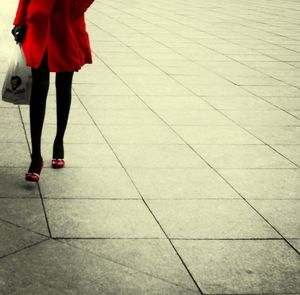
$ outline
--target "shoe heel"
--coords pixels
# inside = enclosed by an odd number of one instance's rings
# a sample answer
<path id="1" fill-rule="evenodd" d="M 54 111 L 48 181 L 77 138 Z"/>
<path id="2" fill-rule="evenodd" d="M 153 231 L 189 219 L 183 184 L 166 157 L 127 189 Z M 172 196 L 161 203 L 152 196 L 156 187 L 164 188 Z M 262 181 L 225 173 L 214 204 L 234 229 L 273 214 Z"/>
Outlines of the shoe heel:
<path id="1" fill-rule="evenodd" d="M 40 164 L 40 166 L 35 170 L 37 171 L 29 171 L 31 170 L 31 166 L 29 170 L 25 175 L 25 180 L 31 182 L 39 182 L 40 178 L 40 174 L 42 169 L 44 165 L 43 160 Z M 34 170 L 33 168 L 32 170 Z"/>

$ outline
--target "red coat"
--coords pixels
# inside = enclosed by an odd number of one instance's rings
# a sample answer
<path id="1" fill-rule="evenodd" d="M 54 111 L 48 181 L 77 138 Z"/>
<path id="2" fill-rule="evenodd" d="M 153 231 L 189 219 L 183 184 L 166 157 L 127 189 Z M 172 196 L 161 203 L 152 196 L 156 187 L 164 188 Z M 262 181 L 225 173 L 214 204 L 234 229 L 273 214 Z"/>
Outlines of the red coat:
<path id="1" fill-rule="evenodd" d="M 28 66 L 34 68 L 38 68 L 47 49 L 48 63 L 48 67 L 51 72 L 64 72 L 77 71 L 86 63 L 92 63 L 92 58 L 90 44 L 88 35 L 86 31 L 86 27 L 84 17 L 84 13 L 94 0 L 19 0 L 18 8 L 14 22 L 14 25 L 22 26 L 26 26 L 26 31 L 25 38 L 22 45 Z"/>

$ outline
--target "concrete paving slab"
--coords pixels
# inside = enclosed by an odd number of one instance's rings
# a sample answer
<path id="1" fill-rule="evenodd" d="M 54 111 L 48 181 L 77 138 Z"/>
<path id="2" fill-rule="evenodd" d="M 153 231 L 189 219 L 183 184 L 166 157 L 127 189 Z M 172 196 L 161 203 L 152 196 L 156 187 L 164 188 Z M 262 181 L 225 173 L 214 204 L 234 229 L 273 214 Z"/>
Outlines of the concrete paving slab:
<path id="1" fill-rule="evenodd" d="M 7 167 L 26 167 L 28 164 L 29 159 L 30 161 L 30 157 L 28 154 L 28 148 L 27 143 L 23 142 L 24 143 L 0 143 L 1 157 L 0 167 L 4 168 Z"/>
<path id="2" fill-rule="evenodd" d="M 161 70 L 160 70 L 157 68 L 150 65 L 145 66 L 137 65 L 133 66 L 111 65 L 110 68 L 115 72 L 118 74 L 161 74 Z"/>
<path id="3" fill-rule="evenodd" d="M 299 256 L 285 241 L 279 240 L 225 241 L 178 241 L 174 241 L 175 246 L 181 255 L 204 292 L 206 294 L 276 294 L 299 293 Z"/>
<path id="4" fill-rule="evenodd" d="M 149 206 L 168 235 L 172 239 L 251 239 L 260 238 L 264 239 L 273 238 L 278 238 L 279 236 L 273 228 L 247 204 L 241 200 L 222 200 L 146 200 Z"/>
<path id="5" fill-rule="evenodd" d="M 89 111 L 91 116 L 97 125 L 140 125 L 138 126 L 145 125 L 162 125 L 164 124 L 160 118 L 154 113 L 148 109 L 117 109 L 93 109 Z"/>
<path id="6" fill-rule="evenodd" d="M 34 183 L 25 182 L 25 173 L 26 171 L 24 167 L 18 168 L 7 167 L 5 168 L 0 168 L 0 198 L 38 198 L 40 197 L 37 185 Z"/>
<path id="7" fill-rule="evenodd" d="M 122 294 L 126 289 L 126 293 L 131 295 L 144 293 L 161 294 L 199 294 L 199 293 L 163 280 L 123 266 L 77 248 L 72 247 L 60 242 L 50 241 L 46 241 L 36 246 L 16 254 L 14 257 L 8 257 L 2 260 L 0 267 L 0 272 L 2 280 L 2 291 L 7 294 L 22 294 L 24 289 L 37 294 L 50 294 L 44 292 L 45 290 L 54 294 L 85 294 L 90 295 L 99 293 L 112 294 Z"/>
<path id="8" fill-rule="evenodd" d="M 210 169 L 193 169 L 189 168 L 175 169 L 174 168 L 170 169 L 128 168 L 128 172 L 144 198 L 149 199 L 181 199 L 186 200 L 190 199 L 215 198 L 238 198 L 238 194 L 218 175 Z"/>
<path id="9" fill-rule="evenodd" d="M 157 85 L 166 84 L 174 84 L 174 82 L 172 78 L 167 76 L 162 73 L 160 74 L 155 75 L 149 74 L 139 74 L 133 75 L 135 74 L 130 74 L 124 75 L 126 74 L 121 75 L 122 80 L 128 85 L 132 86 L 139 85 L 146 85 L 153 84 Z M 164 55 L 163 60 L 164 58 L 170 55 Z M 159 52 L 158 56 L 162 56 L 161 52 L 160 54 Z"/>
<path id="10" fill-rule="evenodd" d="M 238 124 L 244 127 L 249 126 L 299 126 L 299 120 L 287 113 L 283 111 L 279 110 L 271 110 L 249 111 L 231 111 L 225 110 L 221 112 L 230 118 Z"/>
<path id="11" fill-rule="evenodd" d="M 0 224 L 1 241 L 0 248 L 0 259 L 8 255 L 11 255 L 17 251 L 21 251 L 23 249 L 41 241 L 45 240 L 45 236 L 40 235 L 33 232 L 27 229 L 22 228 L 10 223 L 4 222 L 1 219 Z"/>
<path id="12" fill-rule="evenodd" d="M 106 109 L 104 110 L 111 109 L 123 109 L 128 109 L 132 110 L 137 109 L 147 109 L 147 107 L 139 97 L 135 96 L 121 96 L 123 95 L 115 96 L 110 96 L 106 95 L 108 96 L 80 96 L 80 99 L 82 103 L 87 109 L 91 110 L 102 109 L 100 110 Z"/>
<path id="13" fill-rule="evenodd" d="M 166 239 L 157 239 L 153 240 L 149 239 L 145 240 L 139 239 L 124 239 L 118 240 L 107 239 L 103 240 L 62 240 L 67 244 L 84 250 L 88 253 L 91 253 L 103 258 L 110 260 L 135 270 L 146 273 L 191 290 L 197 291 L 197 288 L 182 264 L 178 256 L 170 244 Z"/>
<path id="14" fill-rule="evenodd" d="M 218 172 L 244 197 L 248 199 L 300 199 L 300 171 L 297 169 L 238 169 L 240 170 L 232 169 L 218 169 Z"/>
<path id="15" fill-rule="evenodd" d="M 257 111 L 262 110 L 277 110 L 277 107 L 262 99 L 261 98 L 249 95 L 250 96 L 235 96 L 223 98 L 225 97 L 221 95 L 218 96 L 207 96 L 203 97 L 204 100 L 215 108 L 219 110 L 244 110 L 242 111 L 249 110 L 253 110 Z"/>
<path id="16" fill-rule="evenodd" d="M 193 94 L 190 90 L 183 86 L 175 82 L 171 83 L 170 83 L 158 85 L 154 84 L 155 85 L 149 84 L 142 84 L 130 85 L 130 88 L 138 95 L 164 95 L 168 96 L 172 95 L 177 96 L 184 96 Z"/>
<path id="17" fill-rule="evenodd" d="M 120 81 L 114 85 L 106 84 L 75 84 L 74 83 L 73 88 L 76 94 L 80 96 L 81 95 L 132 95 L 134 94 L 125 84 Z"/>
<path id="18" fill-rule="evenodd" d="M 286 238 L 299 238 L 300 234 L 300 223 L 299 218 L 296 217 L 299 215 L 299 210 L 300 204 L 299 200 L 249 200 L 250 203 Z"/>
<path id="19" fill-rule="evenodd" d="M 283 157 L 275 151 L 269 147 L 265 145 L 193 145 L 193 147 L 199 154 L 202 157 L 212 166 L 215 168 L 296 168 L 297 166 L 287 159 Z"/>
<path id="20" fill-rule="evenodd" d="M 222 114 L 215 110 L 187 110 L 181 111 L 183 110 L 165 109 L 160 109 L 156 112 L 170 125 L 190 125 L 213 126 L 222 126 L 235 125 L 231 120 L 227 118 Z"/>
<path id="21" fill-rule="evenodd" d="M 288 239 L 288 241 L 299 253 L 300 249 L 300 239 Z"/>
<path id="22" fill-rule="evenodd" d="M 6 124 L 4 125 L 12 127 L 16 126 L 19 127 L 21 123 L 21 120 L 19 110 L 16 108 L 0 108 L 0 124 L 2 125 Z"/>
<path id="23" fill-rule="evenodd" d="M 289 113 L 298 119 L 300 119 L 300 111 L 298 110 L 294 110 L 296 111 L 289 111 Z"/>
<path id="24" fill-rule="evenodd" d="M 271 145 L 281 145 L 279 144 L 285 145 L 289 145 L 300 144 L 300 126 L 250 126 L 245 128 L 253 134 L 253 135 L 260 139 L 264 142 Z"/>
<path id="25" fill-rule="evenodd" d="M 98 126 L 109 143 L 114 144 L 176 144 L 181 144 L 185 143 L 176 135 L 176 133 L 166 126 L 154 125 L 126 125 L 114 126 L 103 125 Z"/>
<path id="26" fill-rule="evenodd" d="M 171 145 L 112 145 L 112 147 L 117 156 L 125 167 L 144 168 L 208 168 L 208 166 L 193 150 L 188 147 L 184 145 Z"/>
<path id="27" fill-rule="evenodd" d="M 15 126 L 11 125 L 11 126 L 4 127 L 0 127 L 0 142 L 3 143 L 21 143 L 26 142 L 26 139 L 24 131 L 23 126 L 19 125 Z"/>
<path id="28" fill-rule="evenodd" d="M 300 93 L 300 89 L 290 86 L 243 86 L 243 88 L 244 88 L 250 92 L 258 96 L 263 96 L 267 97 L 278 96 L 299 97 Z"/>
<path id="29" fill-rule="evenodd" d="M 45 199 L 45 206 L 53 236 L 64 238 L 163 238 L 164 236 L 161 230 L 144 204 L 141 200 L 97 200 L 63 199 L 59 200 L 55 199 Z"/>
<path id="30" fill-rule="evenodd" d="M 189 96 L 174 96 L 176 97 L 170 96 L 151 96 L 153 95 L 148 96 L 142 95 L 141 98 L 147 105 L 148 106 L 152 109 L 159 112 L 159 109 L 170 109 L 191 110 L 195 110 L 193 109 L 202 110 L 211 110 L 212 108 L 210 105 L 203 100 L 196 96 L 191 95 Z"/>
<path id="31" fill-rule="evenodd" d="M 298 144 L 292 145 L 292 144 L 290 145 L 272 145 L 273 148 L 286 157 L 291 161 L 297 165 L 299 168 L 300 164 L 300 145 Z"/>
<path id="32" fill-rule="evenodd" d="M 122 168 L 71 168 L 59 170 L 54 170 L 50 168 L 43 170 L 43 177 L 40 183 L 40 187 L 43 198 L 66 199 L 74 198 L 85 199 L 140 199 L 140 196 L 131 181 Z"/>
<path id="33" fill-rule="evenodd" d="M 222 145 L 229 144 L 261 144 L 262 142 L 258 139 L 244 130 L 240 127 L 236 126 L 203 126 L 191 125 L 189 126 L 173 126 L 174 130 L 189 144 L 200 144 L 204 145 L 209 144 L 218 144 Z"/>
<path id="34" fill-rule="evenodd" d="M 32 199 L 27 198 L 21 199 L 8 199 L 0 198 L 0 218 L 21 228 L 42 235 L 47 236 L 49 234 L 45 217 L 41 200 L 36 198 Z"/>

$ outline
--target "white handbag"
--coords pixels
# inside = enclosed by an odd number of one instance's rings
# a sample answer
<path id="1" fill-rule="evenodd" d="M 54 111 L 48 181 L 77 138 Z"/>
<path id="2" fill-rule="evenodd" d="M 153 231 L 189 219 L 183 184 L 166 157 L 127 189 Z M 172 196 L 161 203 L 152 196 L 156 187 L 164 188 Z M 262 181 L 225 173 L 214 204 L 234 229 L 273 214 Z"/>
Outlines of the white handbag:
<path id="1" fill-rule="evenodd" d="M 24 54 L 20 45 L 16 45 L 13 51 L 12 56 L 10 60 L 8 69 L 5 78 L 2 90 L 2 99 L 3 101 L 15 104 L 29 104 L 30 100 L 32 84 L 32 77 L 31 68 L 27 66 Z"/>

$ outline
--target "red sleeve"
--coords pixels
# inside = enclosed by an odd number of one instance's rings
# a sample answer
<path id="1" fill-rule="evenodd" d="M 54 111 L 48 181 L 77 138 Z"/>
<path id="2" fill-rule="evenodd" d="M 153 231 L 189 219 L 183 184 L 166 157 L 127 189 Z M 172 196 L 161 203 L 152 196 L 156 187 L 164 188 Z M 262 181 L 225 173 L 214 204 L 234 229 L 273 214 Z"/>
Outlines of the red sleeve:
<path id="1" fill-rule="evenodd" d="M 94 1 L 95 0 L 74 0 L 73 4 L 72 4 L 74 16 L 77 17 L 79 17 L 83 15 Z"/>
<path id="2" fill-rule="evenodd" d="M 26 18 L 27 6 L 28 6 L 29 0 L 19 0 L 19 3 L 15 18 L 13 24 L 17 26 L 25 26 L 26 22 Z"/>

